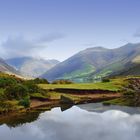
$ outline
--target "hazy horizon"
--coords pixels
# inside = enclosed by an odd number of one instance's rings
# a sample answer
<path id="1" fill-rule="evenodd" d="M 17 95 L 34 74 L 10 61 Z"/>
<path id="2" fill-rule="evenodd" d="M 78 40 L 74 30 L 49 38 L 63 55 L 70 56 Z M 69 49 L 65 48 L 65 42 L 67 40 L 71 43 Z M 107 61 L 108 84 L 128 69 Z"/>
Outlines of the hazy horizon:
<path id="1" fill-rule="evenodd" d="M 40 56 L 35 57 L 37 56 L 22 56 L 8 57 L 4 59 L 9 60 L 7 59 L 11 60 L 9 59 L 20 58 L 32 58 L 40 60 L 38 59 L 42 60 L 40 59 L 45 60 L 56 60 L 60 62 L 62 62 L 77 54 L 78 53 L 80 53 L 82 51 L 84 51 L 88 49 L 100 48 L 101 47 L 107 49 L 116 49 L 122 47 L 124 47 L 129 44 L 140 44 L 140 42 L 134 42 L 136 43 L 134 43 L 130 42 L 126 43 L 120 46 L 118 46 L 114 48 L 109 48 L 102 46 L 94 46 L 88 47 L 78 51 L 78 52 L 74 52 L 76 53 L 69 55 L 71 56 L 66 56 L 68 57 L 62 60 L 57 59 L 53 58 L 48 58 Z"/>

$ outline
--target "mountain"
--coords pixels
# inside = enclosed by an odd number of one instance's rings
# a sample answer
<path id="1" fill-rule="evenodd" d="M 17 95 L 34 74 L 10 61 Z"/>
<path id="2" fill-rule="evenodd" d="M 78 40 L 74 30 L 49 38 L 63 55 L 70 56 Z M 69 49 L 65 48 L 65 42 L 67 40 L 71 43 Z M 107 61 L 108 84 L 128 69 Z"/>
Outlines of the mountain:
<path id="1" fill-rule="evenodd" d="M 140 60 L 139 63 L 130 63 L 128 68 L 128 64 L 127 67 L 119 71 L 113 73 L 109 76 L 129 76 L 127 75 L 136 76 L 140 76 Z"/>
<path id="2" fill-rule="evenodd" d="M 47 60 L 35 58 L 29 57 L 21 57 L 19 58 L 15 58 L 7 59 L 6 61 L 7 63 L 15 68 L 20 71 L 21 74 L 25 76 L 37 77 L 41 75 L 51 68 L 55 66 L 55 65 L 59 63 L 59 61 L 53 59 L 51 60 Z"/>
<path id="3" fill-rule="evenodd" d="M 140 62 L 140 45 L 139 43 L 135 44 L 129 43 L 119 48 L 111 49 L 109 49 L 101 47 L 97 47 L 89 48 L 78 53 L 66 60 L 60 63 L 51 69 L 41 76 L 42 77 L 46 78 L 51 81 L 57 79 L 70 79 L 77 82 L 90 81 L 94 79 L 98 79 L 98 78 L 106 76 L 111 74 L 114 73 L 120 72 L 130 68 L 133 65 Z"/>
<path id="4" fill-rule="evenodd" d="M 136 65 L 127 69 L 125 69 L 119 72 L 115 73 L 113 73 L 113 75 L 126 76 L 130 75 L 135 76 L 139 76 L 140 74 L 140 64 L 138 65 Z"/>
<path id="5" fill-rule="evenodd" d="M 0 72 L 8 73 L 13 74 L 19 74 L 19 72 L 9 65 L 1 58 L 0 59 Z"/>

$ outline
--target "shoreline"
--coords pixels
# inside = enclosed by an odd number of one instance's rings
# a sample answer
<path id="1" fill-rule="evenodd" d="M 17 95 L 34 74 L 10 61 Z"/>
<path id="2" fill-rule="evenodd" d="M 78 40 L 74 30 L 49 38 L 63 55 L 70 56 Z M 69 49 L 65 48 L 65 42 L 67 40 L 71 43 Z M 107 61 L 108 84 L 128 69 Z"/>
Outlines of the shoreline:
<path id="1" fill-rule="evenodd" d="M 54 107 L 60 107 L 64 105 L 69 105 L 67 106 L 72 105 L 83 104 L 90 103 L 94 103 L 106 101 L 114 99 L 119 98 L 122 96 L 120 93 L 115 93 L 101 94 L 97 93 L 99 94 L 86 94 L 80 95 L 82 94 L 76 94 L 75 97 L 81 97 L 77 99 L 73 99 L 73 103 L 65 102 L 67 103 L 63 103 L 62 104 L 61 99 L 52 99 L 45 101 L 46 100 L 31 99 L 30 107 L 28 108 L 24 108 L 17 110 L 8 111 L 4 111 L 3 114 L 1 111 L 0 118 L 3 116 L 6 116 L 12 114 L 22 113 L 25 112 L 29 112 L 37 109 L 46 108 L 46 110 L 48 109 L 52 109 Z M 68 95 L 68 93 L 65 94 Z M 84 97 L 87 96 L 86 98 Z M 69 95 L 71 95 L 70 93 Z"/>

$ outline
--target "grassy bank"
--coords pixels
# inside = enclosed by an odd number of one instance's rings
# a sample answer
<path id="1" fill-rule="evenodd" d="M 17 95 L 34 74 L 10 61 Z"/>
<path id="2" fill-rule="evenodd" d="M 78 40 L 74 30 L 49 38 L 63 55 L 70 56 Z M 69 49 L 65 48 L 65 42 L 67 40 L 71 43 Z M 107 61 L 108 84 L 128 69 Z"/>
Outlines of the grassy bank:
<path id="1" fill-rule="evenodd" d="M 140 77 L 130 77 L 126 79 L 127 82 L 128 83 L 123 86 L 122 96 L 120 98 L 111 100 L 110 101 L 106 101 L 102 104 L 107 105 L 111 105 L 109 104 L 115 105 L 128 106 L 132 106 L 136 107 L 140 106 Z"/>

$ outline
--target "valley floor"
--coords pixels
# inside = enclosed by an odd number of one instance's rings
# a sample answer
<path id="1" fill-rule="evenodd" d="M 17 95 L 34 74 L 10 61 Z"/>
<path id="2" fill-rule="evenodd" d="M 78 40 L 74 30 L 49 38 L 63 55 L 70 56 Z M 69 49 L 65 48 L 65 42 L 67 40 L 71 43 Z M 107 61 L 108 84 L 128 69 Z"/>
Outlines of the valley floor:
<path id="1" fill-rule="evenodd" d="M 36 93 L 30 94 L 30 106 L 27 108 L 25 108 L 19 104 L 17 100 L 4 101 L 6 104 L 4 108 L 2 106 L 0 107 L 1 111 L 0 111 L 2 115 L 11 112 L 24 112 L 36 109 L 37 108 L 41 109 L 42 107 L 48 109 L 50 109 L 54 107 L 64 105 L 62 104 L 70 105 L 88 103 L 102 102 L 107 105 L 111 104 L 128 105 L 132 105 L 131 106 L 135 105 L 139 106 L 139 100 L 139 96 L 135 95 L 135 90 L 139 89 L 140 87 L 140 78 L 138 77 L 119 77 L 111 79 L 107 82 L 94 83 L 74 84 L 38 84 L 38 87 L 43 90 L 45 90 L 45 93 Z M 2 95 L 4 90 L 5 89 L 0 89 Z M 8 108 L 9 103 L 10 105 L 10 109 Z M 134 102 L 137 102 L 138 104 L 134 104 Z M 7 104 L 8 101 L 8 106 Z M 11 107 L 12 104 L 12 109 Z"/>

